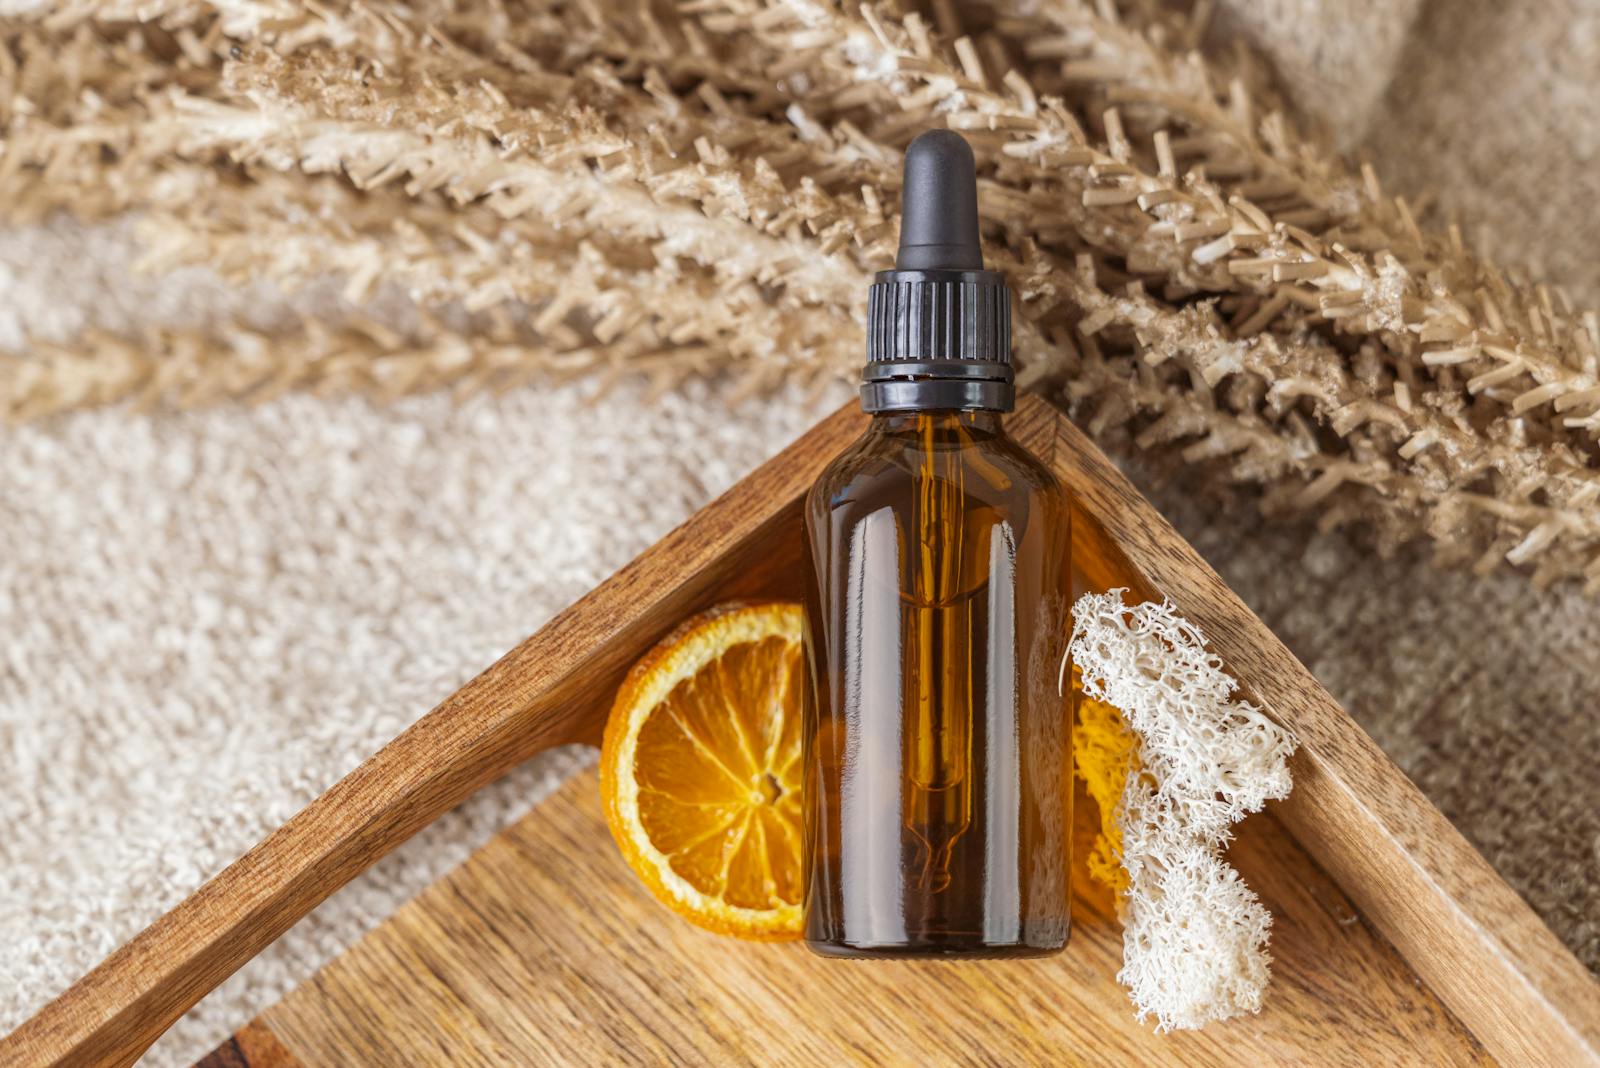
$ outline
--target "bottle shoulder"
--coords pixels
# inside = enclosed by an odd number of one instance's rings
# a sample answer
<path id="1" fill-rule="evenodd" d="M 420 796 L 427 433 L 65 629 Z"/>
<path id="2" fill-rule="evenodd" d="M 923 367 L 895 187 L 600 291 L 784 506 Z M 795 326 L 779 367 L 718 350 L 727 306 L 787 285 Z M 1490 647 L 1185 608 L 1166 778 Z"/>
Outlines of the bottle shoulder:
<path id="1" fill-rule="evenodd" d="M 1003 465 L 1014 483 L 1028 487 L 1031 491 L 1041 494 L 1055 494 L 1065 498 L 1067 490 L 1064 484 L 1045 463 L 1008 436 L 1003 436 L 994 443 L 992 452 L 997 464 Z"/>
<path id="2" fill-rule="evenodd" d="M 843 507 L 872 509 L 905 501 L 904 487 L 926 482 L 955 483 L 972 502 L 1004 510 L 1019 507 L 1031 510 L 1040 505 L 1065 512 L 1068 500 L 1066 488 L 1045 464 L 1003 433 L 959 441 L 928 444 L 911 436 L 876 433 L 869 430 L 843 451 L 824 471 L 808 494 L 808 512 L 831 512 Z"/>

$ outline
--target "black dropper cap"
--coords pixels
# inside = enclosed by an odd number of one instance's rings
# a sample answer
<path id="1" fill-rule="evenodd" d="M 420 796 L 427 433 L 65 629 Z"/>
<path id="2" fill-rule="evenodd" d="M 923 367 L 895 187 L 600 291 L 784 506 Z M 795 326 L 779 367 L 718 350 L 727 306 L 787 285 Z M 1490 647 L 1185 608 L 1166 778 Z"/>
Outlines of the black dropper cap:
<path id="1" fill-rule="evenodd" d="M 863 374 L 862 405 L 869 412 L 948 409 L 1010 411 L 1014 406 L 1013 372 L 1010 363 L 1010 296 L 1001 274 L 984 269 L 979 233 L 975 164 L 971 149 L 961 136 L 948 130 L 931 130 L 917 137 L 907 149 L 904 164 L 900 244 L 895 269 L 878 273 L 868 295 L 868 362 Z"/>

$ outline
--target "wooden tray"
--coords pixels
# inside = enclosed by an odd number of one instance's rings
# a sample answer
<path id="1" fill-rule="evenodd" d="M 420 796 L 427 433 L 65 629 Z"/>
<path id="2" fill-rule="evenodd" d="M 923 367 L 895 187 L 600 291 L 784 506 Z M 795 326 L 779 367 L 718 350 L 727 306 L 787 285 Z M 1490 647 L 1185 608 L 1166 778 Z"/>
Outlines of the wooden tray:
<path id="1" fill-rule="evenodd" d="M 1438 1067 L 1489 1063 L 1481 1047 L 1416 980 L 1403 958 L 1358 918 L 1351 904 L 1270 814 L 1247 821 L 1230 855 L 1273 912 L 1274 980 L 1262 1014 L 1163 1037 L 1134 1020 L 1126 994 L 1114 979 L 1122 957 L 1121 932 L 1104 891 L 1079 878 L 1071 943 L 1064 955 L 1040 960 L 951 965 L 945 962 L 842 962 L 819 959 L 798 945 L 750 945 L 702 932 L 666 913 L 639 885 L 609 840 L 593 772 L 579 776 L 200 1063 L 199 1068 L 333 1068 L 343 1066 L 542 1064 L 879 1065 L 1173 1064 L 1191 1067 L 1300 1064 L 1366 1066 L 1377 1057 Z"/>
<path id="2" fill-rule="evenodd" d="M 585 1063 L 632 1046 L 634 1060 L 815 1060 L 963 1058 L 993 1047 L 995 1062 L 1093 1056 L 1326 1061 L 1342 1048 L 1353 1058 L 1452 1064 L 1488 1055 L 1508 1064 L 1600 1066 L 1600 986 L 1240 601 L 1085 438 L 1050 406 L 1027 397 L 1011 420 L 1012 431 L 1077 491 L 1074 557 L 1089 588 L 1123 585 L 1172 597 L 1264 707 L 1299 736 L 1295 794 L 1269 817 L 1250 820 L 1235 851 L 1239 865 L 1277 914 L 1275 986 L 1265 1013 L 1192 1036 L 1158 1039 L 1129 1023 L 1112 975 L 1119 950 L 1102 902 L 1081 905 L 1073 949 L 1053 961 L 968 966 L 822 964 L 795 947 L 742 947 L 701 935 L 639 899 L 597 829 L 590 785 L 581 781 L 501 836 L 218 1053 L 255 1063 L 400 1063 L 546 1059 Z M 686 614 L 732 596 L 793 596 L 801 562 L 799 504 L 806 487 L 863 425 L 853 407 L 831 417 L 528 639 L 1 1042 L 0 1064 L 129 1064 L 182 1012 L 356 873 L 472 791 L 543 748 L 596 738 L 613 690 L 629 663 Z M 743 1003 L 739 986 L 693 985 L 702 966 L 793 1001 L 786 1015 Z M 815 1008 L 783 983 L 815 983 L 824 970 L 831 995 Z M 627 952 L 597 952 L 621 931 Z M 394 1017 L 372 1017 L 364 1006 L 392 1005 Z"/>

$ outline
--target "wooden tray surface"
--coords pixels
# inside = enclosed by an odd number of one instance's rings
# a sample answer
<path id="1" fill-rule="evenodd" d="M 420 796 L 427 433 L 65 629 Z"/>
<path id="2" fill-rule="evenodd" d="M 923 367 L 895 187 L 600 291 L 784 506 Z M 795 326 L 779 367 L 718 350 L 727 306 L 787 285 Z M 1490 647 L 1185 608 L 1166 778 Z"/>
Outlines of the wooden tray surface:
<path id="1" fill-rule="evenodd" d="M 1068 949 L 1058 957 L 1012 962 L 855 962 L 818 959 L 798 944 L 748 944 L 702 932 L 655 903 L 622 862 L 603 822 L 594 772 L 580 775 L 397 913 L 203 1062 L 200 1068 L 318 1068 L 408 1065 L 764 1064 L 773 1066 L 1106 1064 L 1367 1066 L 1372 1064 L 1449 1066 L 1492 1062 L 1270 813 L 1246 821 L 1230 855 L 1273 912 L 1274 977 L 1263 1012 L 1197 1031 L 1159 1035 L 1136 1020 L 1115 975 L 1122 958 L 1121 934 L 1107 896 L 1076 869 L 1074 927 Z M 1080 836 L 1094 833 L 1093 816 L 1079 823 Z"/>

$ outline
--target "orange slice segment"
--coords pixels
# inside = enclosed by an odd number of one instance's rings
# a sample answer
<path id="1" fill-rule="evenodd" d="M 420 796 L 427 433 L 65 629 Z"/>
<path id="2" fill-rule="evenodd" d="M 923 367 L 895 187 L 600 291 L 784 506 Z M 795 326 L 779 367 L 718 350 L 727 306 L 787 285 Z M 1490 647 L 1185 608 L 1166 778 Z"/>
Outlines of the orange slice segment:
<path id="1" fill-rule="evenodd" d="M 658 899 L 692 922 L 711 930 L 750 939 L 774 940 L 798 937 L 801 923 L 801 834 L 802 610 L 793 603 L 725 605 L 689 619 L 637 663 L 620 689 L 606 726 L 601 759 L 602 795 L 609 827 L 629 865 Z"/>

